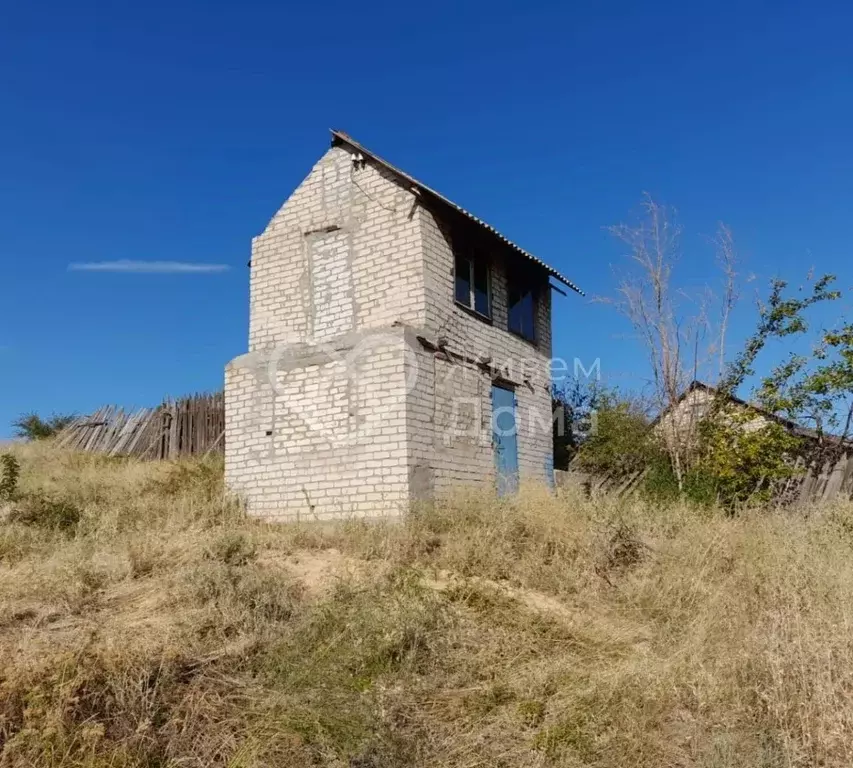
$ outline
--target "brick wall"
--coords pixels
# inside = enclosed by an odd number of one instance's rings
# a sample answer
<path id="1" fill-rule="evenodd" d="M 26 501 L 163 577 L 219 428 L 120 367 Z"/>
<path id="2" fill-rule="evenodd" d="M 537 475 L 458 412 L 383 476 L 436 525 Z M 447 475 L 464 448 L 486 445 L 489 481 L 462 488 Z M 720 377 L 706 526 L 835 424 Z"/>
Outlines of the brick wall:
<path id="1" fill-rule="evenodd" d="M 374 166 L 355 167 L 351 154 L 342 148 L 329 149 L 252 244 L 250 353 L 231 362 L 226 371 L 226 480 L 230 488 L 245 498 L 250 512 L 270 518 L 317 518 L 398 514 L 408 501 L 409 479 L 406 438 L 405 364 L 408 345 L 402 326 L 423 324 L 424 310 L 420 232 L 414 214 L 415 197 Z"/>
<path id="2" fill-rule="evenodd" d="M 419 218 L 423 235 L 427 333 L 433 337 L 445 336 L 450 351 L 463 358 L 492 360 L 491 365 L 501 369 L 501 377 L 515 388 L 518 410 L 519 432 L 518 438 L 519 464 L 522 477 L 543 481 L 553 465 L 553 443 L 550 418 L 551 297 L 547 277 L 543 275 L 537 303 L 535 344 L 507 332 L 507 266 L 523 258 L 500 244 L 491 246 L 492 323 L 487 322 L 458 306 L 454 300 L 454 259 L 451 234 L 448 225 L 431 212 L 421 208 Z M 459 483 L 492 484 L 494 475 L 493 449 L 491 443 L 491 376 L 471 363 L 457 362 L 448 379 L 447 364 L 436 366 L 435 409 L 440 416 L 448 407 L 448 398 L 458 397 L 480 405 L 482 439 L 474 445 L 465 435 L 451 438 L 436 436 L 438 450 L 434 459 L 436 488 L 447 488 Z"/>
<path id="3" fill-rule="evenodd" d="M 409 479 L 405 435 L 406 401 L 405 369 L 407 344 L 402 328 L 370 336 L 370 351 L 345 370 L 340 361 L 366 338 L 357 334 L 331 349 L 315 347 L 302 349 L 297 357 L 273 366 L 274 389 L 268 381 L 269 355 L 252 352 L 231 362 L 226 371 L 226 483 L 246 500 L 251 513 L 274 519 L 318 519 L 355 516 L 374 517 L 400 513 L 408 503 Z"/>
<path id="4" fill-rule="evenodd" d="M 357 329 L 385 327 L 397 322 L 419 327 L 424 323 L 423 282 L 419 225 L 414 215 L 415 196 L 389 179 L 386 173 L 371 165 L 355 168 L 351 154 L 339 147 L 329 149 L 272 219 L 264 232 L 253 240 L 250 288 L 251 296 L 249 350 L 269 349 L 302 337 L 328 338 Z"/>
<path id="5" fill-rule="evenodd" d="M 335 146 L 324 155 L 259 236 L 252 241 L 250 349 L 226 368 L 226 482 L 246 500 L 251 513 L 275 519 L 399 515 L 413 498 L 431 496 L 461 483 L 489 485 L 495 481 L 491 440 L 491 375 L 463 358 L 488 357 L 504 365 L 503 377 L 514 385 L 520 408 L 519 461 L 523 475 L 543 480 L 551 457 L 550 396 L 547 362 L 550 355 L 550 291 L 543 286 L 538 306 L 536 346 L 506 332 L 506 264 L 519 256 L 497 247 L 493 254 L 493 324 L 487 324 L 454 305 L 453 252 L 442 223 L 419 203 L 418 197 L 376 165 L 357 163 L 350 151 Z M 450 355 L 423 347 L 417 338 L 448 338 Z"/>

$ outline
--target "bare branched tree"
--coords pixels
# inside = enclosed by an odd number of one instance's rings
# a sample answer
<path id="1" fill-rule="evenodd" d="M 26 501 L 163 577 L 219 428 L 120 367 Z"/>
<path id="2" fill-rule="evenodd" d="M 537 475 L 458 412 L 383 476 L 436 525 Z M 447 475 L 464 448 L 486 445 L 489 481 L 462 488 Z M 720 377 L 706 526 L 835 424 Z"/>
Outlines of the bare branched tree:
<path id="1" fill-rule="evenodd" d="M 737 264 L 738 260 L 731 229 L 720 221 L 713 243 L 716 247 L 718 263 L 723 273 L 724 287 L 723 295 L 720 304 L 720 323 L 717 335 L 718 345 L 718 381 L 722 380 L 726 373 L 727 366 L 726 357 L 726 341 L 732 309 L 739 300 Z"/>
<path id="2" fill-rule="evenodd" d="M 643 199 L 641 220 L 635 225 L 623 224 L 608 228 L 610 233 L 628 246 L 632 268 L 620 278 L 616 300 L 610 300 L 631 323 L 646 352 L 651 372 L 652 394 L 658 414 L 675 407 L 691 380 L 698 379 L 700 371 L 717 359 L 720 379 L 725 369 L 726 338 L 732 309 L 738 298 L 735 246 L 731 231 L 724 225 L 720 225 L 714 242 L 718 261 L 724 275 L 722 296 L 718 298 L 710 289 L 693 296 L 673 286 L 673 270 L 679 258 L 681 230 L 677 223 L 675 211 L 658 203 L 647 195 Z M 680 487 L 689 462 L 689 455 L 698 425 L 698 418 L 687 424 L 670 419 L 661 422 L 662 437 Z M 712 316 L 719 317 L 719 323 L 711 323 Z"/>

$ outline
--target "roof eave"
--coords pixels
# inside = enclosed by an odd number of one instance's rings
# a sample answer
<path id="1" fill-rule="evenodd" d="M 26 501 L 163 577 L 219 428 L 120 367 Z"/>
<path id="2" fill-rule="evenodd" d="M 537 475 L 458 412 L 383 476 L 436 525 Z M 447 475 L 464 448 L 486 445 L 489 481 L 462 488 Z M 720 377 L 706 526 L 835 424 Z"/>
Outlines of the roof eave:
<path id="1" fill-rule="evenodd" d="M 495 236 L 518 253 L 545 270 L 549 275 L 562 283 L 580 295 L 585 296 L 585 292 L 555 269 L 507 238 L 494 228 L 481 219 L 377 155 L 359 143 L 344 132 L 332 129 L 332 146 L 344 144 L 370 158 L 400 179 L 411 185 L 413 189 L 423 195 L 427 196 L 461 214 Z"/>

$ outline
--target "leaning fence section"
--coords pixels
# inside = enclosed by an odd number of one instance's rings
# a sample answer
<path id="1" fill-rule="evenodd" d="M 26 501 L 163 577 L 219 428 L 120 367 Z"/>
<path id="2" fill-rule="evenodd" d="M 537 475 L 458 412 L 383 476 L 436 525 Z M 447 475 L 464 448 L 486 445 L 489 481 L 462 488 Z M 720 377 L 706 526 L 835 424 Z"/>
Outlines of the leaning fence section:
<path id="1" fill-rule="evenodd" d="M 145 459 L 166 459 L 224 451 L 225 417 L 223 392 L 211 394 L 200 394 L 174 400 L 168 400 L 156 408 L 144 408 L 129 411 L 113 406 L 107 406 L 90 415 L 77 418 L 57 436 L 59 446 L 81 451 L 101 453 L 112 456 L 132 456 Z"/>
<path id="2" fill-rule="evenodd" d="M 803 504 L 840 499 L 850 500 L 853 496 L 853 449 L 834 459 L 808 469 L 790 481 L 792 485 L 790 489 L 796 503 Z"/>
<path id="3" fill-rule="evenodd" d="M 804 506 L 827 501 L 853 499 L 853 446 L 849 451 L 826 461 L 808 465 L 798 462 L 796 473 L 777 488 L 775 495 L 778 502 L 788 506 Z M 621 497 L 633 495 L 642 489 L 648 470 L 638 471 L 626 474 L 589 474 L 570 465 L 568 470 L 555 470 L 557 487 L 579 487 L 588 495 L 608 494 Z"/>

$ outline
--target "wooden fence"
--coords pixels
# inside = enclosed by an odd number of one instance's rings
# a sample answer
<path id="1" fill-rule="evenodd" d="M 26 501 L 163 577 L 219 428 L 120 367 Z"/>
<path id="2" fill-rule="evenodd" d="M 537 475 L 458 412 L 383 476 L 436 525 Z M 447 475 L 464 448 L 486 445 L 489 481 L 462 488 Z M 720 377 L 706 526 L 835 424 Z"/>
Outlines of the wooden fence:
<path id="1" fill-rule="evenodd" d="M 838 499 L 853 500 L 853 448 L 848 452 L 821 465 L 808 467 L 800 464 L 800 471 L 777 489 L 776 498 L 783 504 L 794 506 L 804 506 Z M 628 475 L 594 475 L 570 467 L 568 471 L 555 471 L 556 484 L 561 487 L 573 486 L 580 487 L 589 495 L 603 493 L 626 497 L 640 490 L 648 470 L 635 472 Z"/>
<path id="2" fill-rule="evenodd" d="M 222 392 L 213 394 L 202 394 L 166 402 L 156 408 L 144 408 L 130 412 L 113 406 L 107 406 L 88 416 L 78 418 L 57 436 L 59 446 L 82 451 L 103 453 L 112 456 L 124 455 L 147 459 L 165 459 L 224 451 L 225 416 L 224 411 L 224 396 Z"/>
<path id="3" fill-rule="evenodd" d="M 853 497 L 853 449 L 837 458 L 823 463 L 822 465 L 805 469 L 802 473 L 790 479 L 782 492 L 783 497 L 798 505 L 807 505 L 811 503 L 833 500 L 838 498 L 849 500 Z"/>

